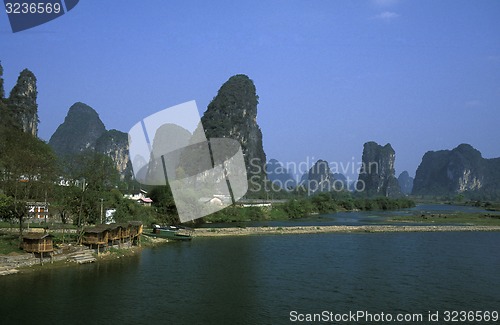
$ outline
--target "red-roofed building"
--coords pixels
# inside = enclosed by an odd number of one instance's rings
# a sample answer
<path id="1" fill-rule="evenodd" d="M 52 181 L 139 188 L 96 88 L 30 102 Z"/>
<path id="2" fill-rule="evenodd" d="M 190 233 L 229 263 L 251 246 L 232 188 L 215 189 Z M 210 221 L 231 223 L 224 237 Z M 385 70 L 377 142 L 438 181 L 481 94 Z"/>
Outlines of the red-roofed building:
<path id="1" fill-rule="evenodd" d="M 137 202 L 140 204 L 147 206 L 151 206 L 151 205 L 153 201 L 152 199 L 146 197 L 144 198 L 140 198 Z"/>
<path id="2" fill-rule="evenodd" d="M 151 206 L 153 200 L 148 197 L 146 197 L 147 193 L 147 192 L 143 190 L 139 190 L 141 191 L 137 194 L 131 195 L 133 194 L 125 195 L 124 196 L 124 197 L 135 201 L 139 204 L 146 206 Z"/>

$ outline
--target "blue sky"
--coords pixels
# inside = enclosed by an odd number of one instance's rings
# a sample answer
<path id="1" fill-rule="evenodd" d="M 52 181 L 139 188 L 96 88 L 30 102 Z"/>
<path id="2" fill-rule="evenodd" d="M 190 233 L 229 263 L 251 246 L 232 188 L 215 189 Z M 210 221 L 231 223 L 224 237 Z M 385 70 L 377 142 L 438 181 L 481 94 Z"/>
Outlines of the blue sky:
<path id="1" fill-rule="evenodd" d="M 48 140 L 74 102 L 81 101 L 96 109 L 107 128 L 127 132 L 139 120 L 162 109 L 194 99 L 202 113 L 221 85 L 233 74 L 244 73 L 254 80 L 260 100 L 258 108 L 258 122 L 262 129 L 266 157 L 296 163 L 321 159 L 345 165 L 359 161 L 364 142 L 391 143 L 396 152 L 396 174 L 406 170 L 413 176 L 424 153 L 429 150 L 451 149 L 462 143 L 470 143 L 488 158 L 500 157 L 498 129 L 500 122 L 500 1 L 407 1 L 403 0 L 347 1 L 167 1 L 84 0 L 64 16 L 32 29 L 12 34 L 5 12 L 0 13 L 0 54 L 7 91 L 11 90 L 21 69 L 28 68 L 38 77 L 39 137 Z"/>

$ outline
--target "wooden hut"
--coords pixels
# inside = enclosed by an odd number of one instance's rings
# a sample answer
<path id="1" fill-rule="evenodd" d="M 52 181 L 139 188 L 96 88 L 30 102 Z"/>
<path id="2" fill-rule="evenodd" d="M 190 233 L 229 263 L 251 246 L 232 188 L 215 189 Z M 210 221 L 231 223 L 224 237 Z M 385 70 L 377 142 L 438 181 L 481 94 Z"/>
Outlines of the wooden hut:
<path id="1" fill-rule="evenodd" d="M 118 225 L 120 228 L 121 241 L 122 243 L 127 242 L 130 240 L 131 227 L 130 223 L 122 223 Z"/>
<path id="2" fill-rule="evenodd" d="M 35 255 L 39 255 L 40 259 L 40 263 L 43 264 L 43 260 L 44 254 L 49 254 L 52 262 L 53 253 L 54 249 L 53 242 L 53 236 L 51 234 L 36 232 L 29 233 L 25 233 L 23 236 L 23 242 L 22 246 L 24 251 L 32 253 Z"/>
<path id="3" fill-rule="evenodd" d="M 28 252 L 37 253 L 50 253 L 54 251 L 52 236 L 52 234 L 31 232 L 32 233 L 25 233 L 23 236 L 23 247 L 24 251 Z"/>
<path id="4" fill-rule="evenodd" d="M 129 223 L 131 227 L 130 235 L 131 237 L 135 237 L 141 235 L 143 232 L 143 226 L 142 222 L 138 221 L 130 221 Z"/>
<path id="5" fill-rule="evenodd" d="M 139 244 L 140 242 L 140 236 L 143 231 L 143 227 L 142 222 L 138 221 L 130 221 L 132 222 L 116 224 L 118 223 L 97 225 L 97 226 L 84 229 L 82 240 L 82 244 L 98 249 L 99 254 L 99 247 L 111 247 L 117 244 L 121 247 L 122 243 Z"/>
<path id="6" fill-rule="evenodd" d="M 96 246 L 99 253 L 99 246 L 107 246 L 109 238 L 110 231 L 110 227 L 107 225 L 98 225 L 100 226 L 86 228 L 83 233 L 82 240 L 82 244 L 92 247 Z"/>
<path id="7" fill-rule="evenodd" d="M 111 224 L 106 226 L 110 227 L 109 228 L 108 245 L 111 246 L 115 245 L 118 242 L 119 245 L 121 245 L 122 233 L 122 226 L 119 224 Z"/>

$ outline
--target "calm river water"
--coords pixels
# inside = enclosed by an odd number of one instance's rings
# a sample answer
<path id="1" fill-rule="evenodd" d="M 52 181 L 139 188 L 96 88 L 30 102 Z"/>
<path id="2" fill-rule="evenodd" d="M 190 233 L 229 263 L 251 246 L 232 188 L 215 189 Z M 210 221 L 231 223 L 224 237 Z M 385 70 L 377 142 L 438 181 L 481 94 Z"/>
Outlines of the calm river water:
<path id="1" fill-rule="evenodd" d="M 301 313 L 346 313 L 360 310 L 375 313 L 420 313 L 426 317 L 429 311 L 485 311 L 500 311 L 500 288 L 498 276 L 500 269 L 500 233 L 470 232 L 447 233 L 379 233 L 284 235 L 220 238 L 197 238 L 187 243 L 174 243 L 146 250 L 137 256 L 90 264 L 1 277 L 0 282 L 0 324 L 274 324 L 290 323 L 290 311 Z"/>

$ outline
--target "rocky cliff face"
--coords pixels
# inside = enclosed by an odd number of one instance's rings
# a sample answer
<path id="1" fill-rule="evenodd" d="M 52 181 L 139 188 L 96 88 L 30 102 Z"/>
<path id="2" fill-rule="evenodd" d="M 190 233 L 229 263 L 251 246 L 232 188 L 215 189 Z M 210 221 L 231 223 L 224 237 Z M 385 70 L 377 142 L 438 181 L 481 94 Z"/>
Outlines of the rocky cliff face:
<path id="1" fill-rule="evenodd" d="M 266 165 L 266 173 L 269 180 L 270 181 L 278 186 L 283 189 L 287 189 L 289 190 L 295 188 L 297 184 L 295 180 L 291 174 L 280 162 L 275 159 L 271 159 Z"/>
<path id="2" fill-rule="evenodd" d="M 68 155 L 78 153 L 85 150 L 95 150 L 96 140 L 106 132 L 106 129 L 95 110 L 89 106 L 81 102 L 77 102 L 71 106 L 64 121 L 57 129 L 50 139 L 49 144 L 54 150 L 57 155 L 62 157 Z"/>
<path id="3" fill-rule="evenodd" d="M 498 182 L 500 179 L 500 159 L 484 159 L 479 151 L 467 144 L 462 144 L 452 150 L 430 151 L 423 156 L 422 161 L 417 170 L 412 193 L 418 195 L 443 195 L 486 190 L 494 190 L 500 187 Z"/>
<path id="4" fill-rule="evenodd" d="M 37 97 L 36 77 L 30 70 L 24 69 L 19 76 L 16 84 L 12 90 L 7 101 L 8 110 L 14 124 L 25 132 L 31 134 L 36 137 L 38 130 Z M 3 84 L 2 86 L 2 93 L 3 91 Z"/>
<path id="5" fill-rule="evenodd" d="M 483 198 L 490 199 L 498 200 L 500 197 L 500 158 L 494 158 L 492 159 L 485 159 L 483 160 L 485 176 L 485 181 L 484 185 L 481 190 L 481 194 Z"/>
<path id="6" fill-rule="evenodd" d="M 207 138 L 231 138 L 239 141 L 241 145 L 246 165 L 249 182 L 249 192 L 255 192 L 262 188 L 266 177 L 265 172 L 265 168 L 266 156 L 263 149 L 262 138 L 262 133 L 256 121 L 258 99 L 255 86 L 252 80 L 245 75 L 235 75 L 222 85 L 216 96 L 209 105 L 202 118 L 202 123 Z"/>
<path id="7" fill-rule="evenodd" d="M 356 188 L 357 190 L 365 193 L 369 196 L 377 196 L 396 197 L 401 196 L 401 191 L 397 180 L 395 176 L 395 170 L 394 166 L 395 162 L 395 152 L 389 143 L 384 146 L 381 146 L 374 142 L 366 142 L 364 146 L 362 158 L 362 164 Z"/>
<path id="8" fill-rule="evenodd" d="M 128 134 L 114 129 L 104 132 L 96 141 L 95 148 L 96 152 L 109 156 L 112 160 L 121 176 L 132 177 L 132 167 L 130 161 L 129 155 L 129 151 Z"/>
<path id="9" fill-rule="evenodd" d="M 398 177 L 398 181 L 402 194 L 407 195 L 411 194 L 412 193 L 414 178 L 410 177 L 408 172 L 407 171 L 403 171 Z"/>
<path id="10" fill-rule="evenodd" d="M 328 162 L 324 160 L 318 160 L 310 169 L 307 174 L 304 174 L 301 179 L 301 185 L 307 189 L 309 193 L 336 191 L 348 190 L 348 186 L 347 181 L 344 175 L 338 173 L 334 174 L 331 171 Z"/>
<path id="11" fill-rule="evenodd" d="M 83 103 L 78 102 L 73 105 L 70 108 L 64 122 L 60 125 L 50 139 L 49 144 L 54 150 L 59 157 L 66 157 L 87 150 L 91 150 L 109 156 L 114 163 L 117 169 L 122 177 L 131 177 L 132 170 L 129 155 L 128 133 L 112 130 L 107 131 L 97 112 L 89 106 Z"/>

